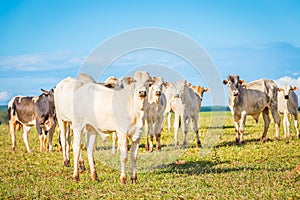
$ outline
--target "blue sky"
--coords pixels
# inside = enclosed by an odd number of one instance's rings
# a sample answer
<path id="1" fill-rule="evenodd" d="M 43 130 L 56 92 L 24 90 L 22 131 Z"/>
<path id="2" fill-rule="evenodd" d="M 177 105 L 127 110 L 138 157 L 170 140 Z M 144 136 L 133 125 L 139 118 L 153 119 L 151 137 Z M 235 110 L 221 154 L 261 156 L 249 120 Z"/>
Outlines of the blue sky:
<path id="1" fill-rule="evenodd" d="M 54 87 L 59 81 L 68 76 L 76 77 L 81 65 L 92 50 L 104 41 L 113 36 L 128 30 L 147 27 L 155 27 L 173 30 L 187 36 L 203 47 L 215 64 L 223 79 L 229 74 L 238 74 L 247 82 L 264 77 L 274 80 L 280 85 L 287 82 L 300 87 L 300 2 L 296 0 L 251 0 L 206 1 L 202 0 L 194 1 L 76 1 L 45 0 L 41 1 L 29 0 L 18 1 L 14 0 L 1 0 L 0 5 L 0 24 L 1 28 L 0 43 L 0 104 L 6 104 L 10 98 L 16 95 L 40 95 L 40 88 L 50 89 Z M 175 68 L 177 72 L 194 84 L 205 84 L 204 80 L 197 80 L 188 63 L 178 57 L 166 52 L 151 50 L 142 50 L 122 57 L 114 63 L 109 75 L 122 76 L 122 67 L 128 68 L 146 64 L 159 64 Z M 204 104 L 210 105 L 209 101 L 205 100 Z"/>

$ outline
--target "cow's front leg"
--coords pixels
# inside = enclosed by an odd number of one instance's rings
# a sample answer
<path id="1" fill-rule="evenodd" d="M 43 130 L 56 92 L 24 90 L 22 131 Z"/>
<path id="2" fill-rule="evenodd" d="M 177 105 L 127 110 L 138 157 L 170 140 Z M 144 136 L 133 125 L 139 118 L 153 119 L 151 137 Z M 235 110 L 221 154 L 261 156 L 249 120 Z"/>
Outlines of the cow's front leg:
<path id="1" fill-rule="evenodd" d="M 240 141 L 239 128 L 238 119 L 237 121 L 235 118 L 234 123 L 236 135 L 236 142 L 238 145 Z"/>
<path id="2" fill-rule="evenodd" d="M 127 145 L 127 137 L 125 133 L 118 133 L 118 141 L 120 150 L 120 154 L 121 170 L 120 181 L 122 184 L 126 184 L 126 163 L 128 158 Z"/>
<path id="3" fill-rule="evenodd" d="M 288 117 L 289 113 L 287 112 L 285 112 L 284 115 L 283 123 L 284 125 L 284 136 L 285 138 L 289 138 L 290 136 L 290 123 Z"/>
<path id="4" fill-rule="evenodd" d="M 176 112 L 175 114 L 174 125 L 174 138 L 175 146 L 177 147 L 179 144 L 178 140 L 178 136 L 179 122 L 179 116 Z"/>
<path id="5" fill-rule="evenodd" d="M 247 114 L 244 110 L 241 114 L 240 126 L 239 130 L 240 136 L 239 144 L 243 144 L 244 142 L 243 137 L 245 126 L 246 120 L 246 116 Z"/>
<path id="6" fill-rule="evenodd" d="M 131 150 L 131 160 L 132 164 L 131 175 L 131 181 L 135 183 L 138 183 L 136 167 L 136 163 L 138 154 L 139 145 L 140 139 L 136 139 L 138 140 L 132 141 Z"/>
<path id="7" fill-rule="evenodd" d="M 181 120 L 182 132 L 184 135 L 183 147 L 187 147 L 187 136 L 188 128 L 187 124 L 188 120 L 185 116 L 181 115 Z"/>

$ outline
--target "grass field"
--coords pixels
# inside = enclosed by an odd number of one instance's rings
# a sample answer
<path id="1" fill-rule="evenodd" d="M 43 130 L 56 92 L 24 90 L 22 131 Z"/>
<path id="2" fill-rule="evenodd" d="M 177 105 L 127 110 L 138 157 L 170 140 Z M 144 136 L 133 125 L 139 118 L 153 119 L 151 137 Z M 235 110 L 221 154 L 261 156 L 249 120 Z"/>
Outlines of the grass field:
<path id="1" fill-rule="evenodd" d="M 106 148 L 111 142 L 102 142 L 98 136 L 98 145 L 95 159 L 99 180 L 95 182 L 91 180 L 85 152 L 84 157 L 87 170 L 80 173 L 80 181 L 76 184 L 72 179 L 72 168 L 63 167 L 61 152 L 58 152 L 57 134 L 54 138 L 54 151 L 49 153 L 39 153 L 39 141 L 35 129 L 30 134 L 29 141 L 33 152 L 28 154 L 24 145 L 21 132 L 17 134 L 17 150 L 12 153 L 8 125 L 0 125 L 0 192 L 0 199 L 126 199 L 255 199 L 300 199 L 300 173 L 292 171 L 300 161 L 300 140 L 295 138 L 295 129 L 291 128 L 292 138 L 288 140 L 283 140 L 283 132 L 281 127 L 281 140 L 273 141 L 275 134 L 274 123 L 271 123 L 268 135 L 269 140 L 263 144 L 259 142 L 263 128 L 262 116 L 257 124 L 248 116 L 245 133 L 245 144 L 241 146 L 235 144 L 235 134 L 232 119 L 227 112 L 223 127 L 211 126 L 211 116 L 216 113 L 201 113 L 199 118 L 201 140 L 205 148 L 201 149 L 197 148 L 193 132 L 189 131 L 189 147 L 185 149 L 175 149 L 173 145 L 173 133 L 164 129 L 162 139 L 164 145 L 161 152 L 146 153 L 144 148 L 145 138 L 142 139 L 139 155 L 138 166 L 140 170 L 138 174 L 139 184 L 131 184 L 123 185 L 119 183 L 119 156 L 114 156 L 108 153 L 110 149 Z M 206 148 L 209 140 L 208 136 L 215 139 L 215 147 Z M 216 136 L 206 133 L 211 129 Z M 182 142 L 182 138 L 178 141 Z"/>

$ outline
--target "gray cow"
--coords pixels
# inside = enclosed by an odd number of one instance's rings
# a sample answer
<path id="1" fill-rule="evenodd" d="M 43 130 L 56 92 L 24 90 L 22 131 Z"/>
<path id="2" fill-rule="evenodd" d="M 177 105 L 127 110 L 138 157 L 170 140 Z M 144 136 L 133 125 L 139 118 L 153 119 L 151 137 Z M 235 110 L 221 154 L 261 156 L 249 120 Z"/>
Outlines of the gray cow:
<path id="1" fill-rule="evenodd" d="M 290 125 L 288 117 L 289 115 L 293 115 L 294 117 L 294 124 L 297 134 L 298 137 L 300 138 L 298 127 L 298 98 L 294 91 L 297 90 L 297 87 L 292 87 L 291 85 L 287 84 L 285 84 L 283 88 L 278 88 L 278 108 L 279 112 L 284 114 L 283 122 L 285 138 L 289 138 L 290 137 L 290 133 L 289 128 Z"/>
<path id="2" fill-rule="evenodd" d="M 279 139 L 280 116 L 278 112 L 277 90 L 277 86 L 274 82 L 270 80 L 264 79 L 257 80 L 250 83 L 246 84 L 244 80 L 240 80 L 238 75 L 229 75 L 226 80 L 223 81 L 223 84 L 228 84 L 229 96 L 229 106 L 234 119 L 234 121 L 236 132 L 236 143 L 243 143 L 243 136 L 246 119 L 246 115 L 251 115 L 257 122 L 260 114 L 262 111 L 264 122 L 264 131 L 261 140 L 263 143 L 266 139 L 266 136 L 270 122 L 269 111 L 271 111 L 273 119 L 274 119 L 276 128 L 276 139 Z M 240 120 L 240 126 L 238 123 Z"/>

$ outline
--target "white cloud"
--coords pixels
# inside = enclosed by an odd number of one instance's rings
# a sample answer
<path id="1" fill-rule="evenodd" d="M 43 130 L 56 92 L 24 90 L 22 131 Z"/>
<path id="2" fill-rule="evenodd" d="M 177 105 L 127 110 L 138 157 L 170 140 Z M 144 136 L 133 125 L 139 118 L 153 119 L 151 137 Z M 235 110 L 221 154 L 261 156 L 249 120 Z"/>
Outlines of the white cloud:
<path id="1" fill-rule="evenodd" d="M 83 60 L 83 59 L 84 58 L 73 55 L 71 52 L 67 51 L 57 51 L 59 52 L 49 53 L 29 54 L 25 54 L 13 56 L 1 56 L 0 59 L 0 67 L 1 71 L 13 70 L 20 71 L 31 71 L 33 72 L 38 71 L 42 71 L 62 69 L 71 68 L 75 65 L 79 66 Z"/>
<path id="2" fill-rule="evenodd" d="M 293 88 L 295 85 L 298 89 L 295 91 L 298 96 L 299 99 L 300 95 L 300 77 L 299 77 L 295 79 L 291 77 L 287 76 L 283 76 L 285 77 L 282 77 L 277 80 L 275 80 L 275 83 L 280 87 L 281 87 L 285 84 L 290 84 Z"/>
<path id="3" fill-rule="evenodd" d="M 4 102 L 8 101 L 11 97 L 11 95 L 6 91 L 0 91 L 0 102 Z"/>

